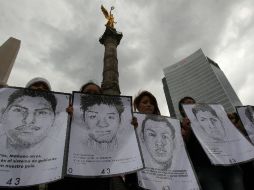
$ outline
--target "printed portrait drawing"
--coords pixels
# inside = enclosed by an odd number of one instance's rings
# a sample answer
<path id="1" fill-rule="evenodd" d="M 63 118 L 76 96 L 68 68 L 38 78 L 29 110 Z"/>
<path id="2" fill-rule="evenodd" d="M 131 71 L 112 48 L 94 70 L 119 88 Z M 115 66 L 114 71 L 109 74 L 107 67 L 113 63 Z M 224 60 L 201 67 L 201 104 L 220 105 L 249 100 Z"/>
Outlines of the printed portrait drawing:
<path id="1" fill-rule="evenodd" d="M 121 122 L 121 115 L 124 111 L 124 107 L 120 97 L 107 96 L 91 95 L 81 95 L 81 104 L 80 106 L 84 123 L 84 127 L 87 135 L 86 136 L 85 143 L 90 150 L 101 152 L 109 152 L 117 149 L 119 145 L 118 134 Z"/>
<path id="2" fill-rule="evenodd" d="M 54 95 L 50 93 L 46 92 L 29 90 L 30 89 L 20 89 L 15 91 L 9 96 L 6 108 L 3 111 L 1 119 L 1 124 L 5 135 L 2 135 L 1 140 L 1 145 L 6 147 L 8 150 L 17 152 L 17 153 L 33 148 L 36 150 L 40 144 L 44 141 L 48 135 L 49 129 L 53 126 L 55 118 L 55 112 L 57 101 Z"/>
<path id="3" fill-rule="evenodd" d="M 143 120 L 141 128 L 141 134 L 140 132 L 141 139 L 147 150 L 151 158 L 152 162 L 152 167 L 165 170 L 169 169 L 172 163 L 174 148 L 175 150 L 175 130 L 171 123 L 165 118 L 156 116 L 154 115 L 147 115 L 145 119 Z"/>
<path id="4" fill-rule="evenodd" d="M 192 111 L 197 120 L 198 123 L 200 127 L 201 131 L 205 136 L 213 139 L 217 141 L 219 141 L 223 140 L 224 137 L 226 137 L 226 132 L 221 119 L 217 114 L 214 109 L 210 106 L 206 104 L 198 104 L 192 108 Z"/>

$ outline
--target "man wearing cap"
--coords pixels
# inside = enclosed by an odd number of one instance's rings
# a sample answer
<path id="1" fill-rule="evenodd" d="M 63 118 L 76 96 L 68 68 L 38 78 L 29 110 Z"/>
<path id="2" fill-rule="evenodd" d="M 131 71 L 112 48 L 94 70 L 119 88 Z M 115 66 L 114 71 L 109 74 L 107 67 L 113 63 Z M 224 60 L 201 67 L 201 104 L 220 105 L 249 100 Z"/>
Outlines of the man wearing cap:
<path id="1" fill-rule="evenodd" d="M 40 90 L 51 91 L 51 86 L 48 80 L 44 78 L 41 77 L 37 77 L 32 79 L 26 84 L 26 86 L 24 87 L 36 90 Z"/>

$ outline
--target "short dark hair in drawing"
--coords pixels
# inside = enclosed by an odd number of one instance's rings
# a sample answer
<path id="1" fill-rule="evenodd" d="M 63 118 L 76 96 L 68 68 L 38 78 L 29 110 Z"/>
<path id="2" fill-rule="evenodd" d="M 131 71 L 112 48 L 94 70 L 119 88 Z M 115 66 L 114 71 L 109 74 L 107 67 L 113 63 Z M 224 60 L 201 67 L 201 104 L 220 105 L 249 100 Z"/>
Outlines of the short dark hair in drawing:
<path id="1" fill-rule="evenodd" d="M 37 97 L 41 97 L 48 101 L 51 105 L 52 109 L 54 112 L 55 113 L 57 103 L 57 99 L 56 99 L 55 95 L 49 92 L 43 91 L 39 91 L 28 89 L 21 89 L 17 90 L 9 96 L 8 100 L 7 109 L 10 104 L 11 104 L 17 99 L 23 96 Z"/>
<path id="2" fill-rule="evenodd" d="M 104 104 L 110 106 L 114 106 L 117 110 L 120 118 L 123 111 L 124 111 L 124 107 L 120 97 L 114 96 L 109 96 L 91 95 L 82 95 L 81 98 L 81 103 L 80 107 L 84 114 L 86 112 L 89 107 L 95 105 L 99 105 Z"/>

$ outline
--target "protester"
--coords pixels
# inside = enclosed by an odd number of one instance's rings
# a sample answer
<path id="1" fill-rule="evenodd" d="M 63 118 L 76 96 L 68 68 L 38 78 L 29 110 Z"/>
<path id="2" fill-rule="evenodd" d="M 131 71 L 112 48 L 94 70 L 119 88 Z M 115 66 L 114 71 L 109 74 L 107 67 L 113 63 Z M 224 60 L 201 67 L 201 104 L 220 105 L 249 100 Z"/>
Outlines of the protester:
<path id="1" fill-rule="evenodd" d="M 81 86 L 80 91 L 81 92 L 91 94 L 102 94 L 102 90 L 97 84 L 92 81 L 89 81 L 89 82 Z"/>
<path id="2" fill-rule="evenodd" d="M 25 88 L 28 88 L 36 90 L 40 90 L 51 91 L 51 86 L 48 80 L 44 78 L 40 77 L 36 77 L 32 79 L 26 84 Z"/>
<path id="3" fill-rule="evenodd" d="M 111 178 L 82 178 L 68 177 L 64 177 L 64 179 L 51 183 L 48 186 L 48 190 L 63 189 L 71 189 L 80 190 L 86 188 L 84 189 L 101 190 L 109 190 L 110 188 Z M 80 92 L 90 94 L 101 94 L 102 91 L 100 87 L 95 83 L 91 81 L 89 81 L 89 82 L 81 86 L 80 91 Z M 73 113 L 73 108 L 71 104 L 67 109 L 67 111 L 71 116 Z"/>
<path id="4" fill-rule="evenodd" d="M 153 114 L 160 115 L 160 112 L 157 101 L 153 94 L 147 91 L 142 91 L 135 97 L 134 102 L 134 111 L 137 111 L 144 114 Z M 137 174 L 135 173 L 131 174 L 129 174 L 125 176 L 125 181 L 127 186 L 129 190 L 140 190 L 144 189 L 138 186 Z M 134 119 L 132 123 L 133 123 L 136 128 L 137 126 L 137 122 L 135 118 Z"/>
<path id="5" fill-rule="evenodd" d="M 178 104 L 179 111 L 182 117 L 181 128 L 181 132 L 184 140 L 187 141 L 190 137 L 191 134 L 190 121 L 187 117 L 184 111 L 182 104 L 194 104 L 196 103 L 194 99 L 191 97 L 185 97 L 181 99 Z"/>
<path id="6" fill-rule="evenodd" d="M 134 111 L 138 111 L 137 110 L 141 113 L 148 114 L 153 114 L 160 115 L 160 110 L 159 110 L 157 101 L 153 94 L 147 91 L 142 91 L 134 100 Z"/>
<path id="7" fill-rule="evenodd" d="M 102 94 L 102 90 L 101 89 L 97 84 L 92 81 L 90 81 L 81 86 L 80 91 L 80 92 L 90 94 Z M 69 114 L 72 118 L 73 112 L 73 107 L 71 103 L 70 103 L 69 107 L 66 110 Z"/>
<path id="8" fill-rule="evenodd" d="M 236 112 L 232 112 L 227 114 L 228 116 L 228 117 L 234 125 L 244 136 L 248 137 L 248 135 L 242 124 L 238 115 Z"/>
<path id="9" fill-rule="evenodd" d="M 251 190 L 253 189 L 252 184 L 252 182 L 254 178 L 254 163 L 253 161 L 249 161 L 251 162 L 248 162 L 240 164 L 241 169 L 242 167 L 243 173 L 243 177 L 244 185 L 246 190 Z M 251 142 L 245 129 L 242 124 L 238 115 L 236 112 L 232 112 L 227 114 L 229 119 L 231 120 L 231 121 L 242 134 Z"/>
<path id="10" fill-rule="evenodd" d="M 185 113 L 182 106 L 184 104 L 195 104 L 195 100 L 190 97 L 183 97 L 179 102 L 179 110 L 183 118 L 181 124 L 182 130 L 182 134 L 186 143 L 186 147 L 192 162 L 201 186 L 203 190 L 244 190 L 242 171 L 239 166 L 216 166 L 212 165 L 197 139 L 192 132 L 190 126 L 190 122 Z"/>

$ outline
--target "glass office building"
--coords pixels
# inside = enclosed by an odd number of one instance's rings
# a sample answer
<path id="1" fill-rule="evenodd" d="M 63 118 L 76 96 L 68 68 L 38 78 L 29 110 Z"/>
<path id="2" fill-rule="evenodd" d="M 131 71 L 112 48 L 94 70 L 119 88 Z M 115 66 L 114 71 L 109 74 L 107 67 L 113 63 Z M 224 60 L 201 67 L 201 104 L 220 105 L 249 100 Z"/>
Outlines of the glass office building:
<path id="1" fill-rule="evenodd" d="M 201 49 L 200 49 L 191 55 L 175 64 L 168 67 L 163 70 L 165 76 L 162 80 L 165 94 L 169 109 L 170 115 L 174 117 L 180 118 L 180 114 L 178 108 L 178 103 L 180 99 L 186 96 L 190 96 L 194 98 L 197 102 L 202 103 L 217 103 L 222 104 L 227 112 L 235 112 L 235 106 L 240 106 L 242 104 L 234 90 L 221 69 L 218 64 L 213 61 L 209 58 L 205 56 Z"/>

